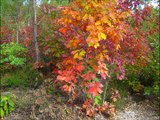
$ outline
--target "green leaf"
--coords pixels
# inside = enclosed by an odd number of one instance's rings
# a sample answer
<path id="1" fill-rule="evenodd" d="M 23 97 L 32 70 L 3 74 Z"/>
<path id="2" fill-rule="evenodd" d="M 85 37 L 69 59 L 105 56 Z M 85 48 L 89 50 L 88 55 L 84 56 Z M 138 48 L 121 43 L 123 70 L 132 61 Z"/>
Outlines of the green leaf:
<path id="1" fill-rule="evenodd" d="M 4 117 L 5 113 L 3 109 L 2 108 L 1 106 L 0 109 L 0 117 Z"/>
<path id="2" fill-rule="evenodd" d="M 147 96 L 151 95 L 152 91 L 152 88 L 150 87 L 145 87 L 144 91 L 144 95 L 149 95 Z"/>
<path id="3" fill-rule="evenodd" d="M 9 109 L 9 113 L 10 113 L 16 108 L 12 107 L 9 107 L 8 111 Z"/>
<path id="4" fill-rule="evenodd" d="M 1 96 L 1 102 L 3 102 L 9 99 L 8 98 L 7 96 L 6 96 Z"/>
<path id="5" fill-rule="evenodd" d="M 14 102 L 13 101 L 9 99 L 8 102 L 9 105 L 13 107 L 15 106 Z"/>
<path id="6" fill-rule="evenodd" d="M 100 95 L 99 95 L 95 97 L 94 101 L 96 105 L 98 105 L 102 103 L 102 99 Z"/>
<path id="7" fill-rule="evenodd" d="M 6 112 L 8 108 L 7 106 L 7 102 L 4 102 L 3 107 Z"/>
<path id="8" fill-rule="evenodd" d="M 97 77 L 93 80 L 96 82 L 99 82 L 99 79 Z"/>
<path id="9" fill-rule="evenodd" d="M 88 98 L 91 98 L 91 95 L 90 94 L 86 94 L 87 99 Z"/>

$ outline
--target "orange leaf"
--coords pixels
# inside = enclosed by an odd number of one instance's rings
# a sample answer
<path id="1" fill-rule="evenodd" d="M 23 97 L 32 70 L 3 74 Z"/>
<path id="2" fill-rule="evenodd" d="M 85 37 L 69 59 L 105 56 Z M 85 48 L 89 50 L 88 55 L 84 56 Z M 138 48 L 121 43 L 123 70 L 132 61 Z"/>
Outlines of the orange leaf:
<path id="1" fill-rule="evenodd" d="M 59 31 L 64 34 L 68 31 L 67 30 L 66 28 L 60 28 Z"/>

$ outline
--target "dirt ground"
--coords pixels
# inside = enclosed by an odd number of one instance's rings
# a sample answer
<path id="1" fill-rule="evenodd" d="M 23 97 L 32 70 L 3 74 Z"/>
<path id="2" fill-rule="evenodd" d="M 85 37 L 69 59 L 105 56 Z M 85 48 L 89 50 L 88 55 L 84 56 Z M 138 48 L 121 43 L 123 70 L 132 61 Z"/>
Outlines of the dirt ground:
<path id="1" fill-rule="evenodd" d="M 58 96 L 49 95 L 46 93 L 46 89 L 42 87 L 43 88 L 37 89 L 24 90 L 16 89 L 11 89 L 7 91 L 10 92 L 16 95 L 17 97 L 15 101 L 17 108 L 7 117 L 3 119 L 8 120 L 158 120 L 160 119 L 159 114 L 159 108 L 158 103 L 153 103 L 146 99 L 138 102 L 134 100 L 131 96 L 126 99 L 126 104 L 124 109 L 123 110 L 119 110 L 114 118 L 106 118 L 105 116 L 101 115 L 96 115 L 96 117 L 95 118 L 91 118 L 87 117 L 84 113 L 82 113 L 79 107 L 74 107 L 74 109 L 70 108 L 72 107 L 68 107 L 64 104 L 65 99 L 66 98 L 62 96 L 56 97 Z"/>

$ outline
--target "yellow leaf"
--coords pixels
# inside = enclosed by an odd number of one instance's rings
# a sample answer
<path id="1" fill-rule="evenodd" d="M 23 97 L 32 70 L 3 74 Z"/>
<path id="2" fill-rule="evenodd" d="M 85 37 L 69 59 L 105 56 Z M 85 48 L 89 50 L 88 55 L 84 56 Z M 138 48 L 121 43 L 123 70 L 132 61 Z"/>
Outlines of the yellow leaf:
<path id="1" fill-rule="evenodd" d="M 98 42 L 94 44 L 94 45 L 95 50 L 98 46 L 99 48 L 99 43 Z"/>
<path id="2" fill-rule="evenodd" d="M 79 55 L 83 57 L 86 53 L 86 51 L 82 50 L 81 50 L 79 54 Z"/>
<path id="3" fill-rule="evenodd" d="M 79 56 L 77 52 L 74 56 L 75 60 L 77 58 L 79 58 Z"/>
<path id="4" fill-rule="evenodd" d="M 104 57 L 102 53 L 101 53 L 97 55 L 98 59 L 104 60 Z"/>
<path id="5" fill-rule="evenodd" d="M 84 56 L 86 53 L 86 51 L 82 50 L 77 50 L 75 54 L 74 53 L 74 58 L 77 59 L 82 60 Z"/>
<path id="6" fill-rule="evenodd" d="M 85 20 L 89 19 L 88 18 L 88 14 L 85 14 L 82 19 Z"/>
<path id="7" fill-rule="evenodd" d="M 108 51 L 107 50 L 103 50 L 103 53 L 107 53 Z"/>
<path id="8" fill-rule="evenodd" d="M 88 4 L 87 6 L 86 4 L 85 9 L 88 10 L 89 8 Z"/>
<path id="9" fill-rule="evenodd" d="M 101 21 L 98 21 L 94 24 L 96 25 L 100 25 L 101 23 Z"/>
<path id="10" fill-rule="evenodd" d="M 116 46 L 116 50 L 119 50 L 121 48 L 119 44 Z"/>
<path id="11" fill-rule="evenodd" d="M 92 44 L 94 43 L 89 42 L 88 45 L 89 47 L 94 45 Z"/>
<path id="12" fill-rule="evenodd" d="M 97 26 L 97 29 L 101 31 L 102 29 L 103 31 L 103 27 L 101 26 Z"/>
<path id="13" fill-rule="evenodd" d="M 109 19 L 107 17 L 104 21 L 104 23 L 107 23 L 110 27 L 111 25 L 111 21 L 107 20 Z"/>
<path id="14" fill-rule="evenodd" d="M 98 38 L 99 40 L 104 39 L 105 40 L 107 36 L 106 35 L 105 33 L 101 32 L 98 34 Z"/>
<path id="15" fill-rule="evenodd" d="M 96 2 L 92 1 L 92 3 L 95 8 L 99 6 L 100 5 Z"/>
<path id="16" fill-rule="evenodd" d="M 104 39 L 106 39 L 106 34 L 102 33 L 101 32 L 101 37 Z"/>

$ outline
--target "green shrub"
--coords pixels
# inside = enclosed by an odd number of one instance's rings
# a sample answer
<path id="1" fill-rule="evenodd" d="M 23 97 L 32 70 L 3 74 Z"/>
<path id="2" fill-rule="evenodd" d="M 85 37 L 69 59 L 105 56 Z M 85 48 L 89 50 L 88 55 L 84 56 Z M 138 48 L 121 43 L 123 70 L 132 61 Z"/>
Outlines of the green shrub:
<path id="1" fill-rule="evenodd" d="M 152 17 L 152 22 L 145 20 L 147 21 L 143 21 L 143 26 L 144 32 L 150 31 L 148 36 L 147 37 L 150 47 L 150 52 L 148 56 L 148 62 L 147 66 L 143 67 L 143 68 L 139 66 L 128 66 L 128 84 L 134 91 L 138 92 L 143 89 L 143 94 L 147 96 L 155 95 L 160 98 L 160 83 L 159 79 L 160 71 L 160 56 L 159 52 L 160 48 L 159 41 L 160 36 L 159 31 L 159 27 L 157 24 L 159 20 L 158 21 L 159 11 L 158 9 L 153 9 L 152 12 L 152 16 L 149 17 Z"/>
<path id="2" fill-rule="evenodd" d="M 1 79 L 1 86 L 4 87 L 37 87 L 42 82 L 39 72 L 32 67 L 32 65 L 25 65 L 21 68 L 18 68 L 14 70 L 12 70 L 5 74 L 3 76 Z"/>
<path id="3" fill-rule="evenodd" d="M 157 24 L 158 22 L 159 10 L 157 9 L 153 9 L 152 13 L 153 13 L 152 20 L 153 18 L 153 22 L 150 24 L 146 22 L 145 24 L 144 22 L 144 27 L 147 31 L 150 27 L 150 29 L 157 30 L 151 34 L 148 38 L 148 40 L 150 44 L 151 48 L 151 53 L 150 51 L 148 66 L 147 66 L 141 71 L 140 78 L 141 83 L 144 84 L 145 88 L 144 89 L 144 94 L 147 95 L 155 95 L 159 97 L 160 99 L 160 83 L 159 79 L 160 79 L 159 77 L 160 73 L 160 55 L 159 51 L 160 49 L 159 40 L 160 36 L 159 32 L 159 28 Z"/>
<path id="4" fill-rule="evenodd" d="M 40 79 L 39 72 L 33 68 L 33 66 L 29 64 L 25 65 L 26 60 L 25 55 L 25 54 L 27 51 L 27 50 L 22 44 L 18 43 L 10 42 L 12 43 L 6 44 L 2 44 L 0 45 L 1 49 L 1 57 L 2 55 L 0 62 L 1 81 L 2 88 L 3 87 L 36 87 L 39 83 L 40 85 Z"/>
<path id="5" fill-rule="evenodd" d="M 155 95 L 159 97 L 160 97 L 160 88 L 159 73 L 160 71 L 158 66 L 159 66 L 157 61 L 157 64 L 153 64 L 154 61 L 150 61 L 148 66 L 144 68 L 139 76 L 140 76 L 140 81 L 143 86 L 144 84 L 144 95 L 150 96 L 151 95 Z"/>
<path id="6" fill-rule="evenodd" d="M 0 45 L 1 51 L 0 67 L 0 71 L 2 76 L 7 72 L 11 70 L 13 70 L 13 68 L 17 68 L 23 66 L 25 64 L 26 60 L 26 58 L 24 57 L 27 50 L 22 44 L 11 42 L 12 43 L 2 44 Z"/>
<path id="7" fill-rule="evenodd" d="M 12 100 L 15 96 L 12 94 L 4 94 L 6 95 L 1 95 L 0 102 L 0 118 L 4 118 L 2 117 L 7 116 L 15 109 L 15 105 L 13 101 Z"/>
<path id="8" fill-rule="evenodd" d="M 2 55 L 0 62 L 1 64 L 5 64 L 8 63 L 12 65 L 18 66 L 20 65 L 24 65 L 26 60 L 26 58 L 21 57 L 24 53 L 26 50 L 22 44 L 12 42 L 8 44 L 2 44 L 0 45 L 1 49 L 1 57 Z"/>

